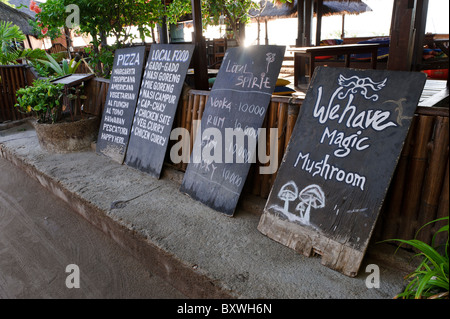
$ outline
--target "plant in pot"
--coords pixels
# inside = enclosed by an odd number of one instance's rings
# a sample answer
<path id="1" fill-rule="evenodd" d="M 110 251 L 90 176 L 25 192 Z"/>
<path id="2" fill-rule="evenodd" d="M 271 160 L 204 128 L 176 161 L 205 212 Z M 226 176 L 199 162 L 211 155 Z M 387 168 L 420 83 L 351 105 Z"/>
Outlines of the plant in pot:
<path id="1" fill-rule="evenodd" d="M 434 234 L 431 245 L 415 238 L 411 240 L 393 239 L 387 241 L 394 241 L 398 242 L 402 245 L 404 244 L 409 245 L 415 249 L 417 253 L 414 257 L 421 257 L 420 265 L 411 273 L 406 276 L 408 283 L 403 291 L 394 298 L 405 299 L 449 299 L 449 239 L 448 235 L 449 225 L 449 217 L 447 216 L 432 221 L 421 227 L 418 232 L 419 232 L 425 227 L 438 222 L 444 223 Z M 445 242 L 439 246 L 435 241 L 438 235 L 443 235 Z"/>
<path id="2" fill-rule="evenodd" d="M 64 84 L 53 83 L 48 79 L 38 79 L 33 82 L 33 85 L 17 90 L 16 94 L 17 98 L 17 102 L 16 106 L 20 112 L 31 113 L 37 118 L 33 122 L 39 142 L 42 148 L 48 151 L 58 153 L 65 153 L 87 149 L 95 139 L 98 133 L 98 128 L 99 122 L 97 117 L 78 118 L 74 116 L 73 107 L 74 103 L 67 103 L 71 105 L 65 105 L 63 101 L 69 101 L 77 97 L 73 94 L 66 94 L 64 88 Z"/>

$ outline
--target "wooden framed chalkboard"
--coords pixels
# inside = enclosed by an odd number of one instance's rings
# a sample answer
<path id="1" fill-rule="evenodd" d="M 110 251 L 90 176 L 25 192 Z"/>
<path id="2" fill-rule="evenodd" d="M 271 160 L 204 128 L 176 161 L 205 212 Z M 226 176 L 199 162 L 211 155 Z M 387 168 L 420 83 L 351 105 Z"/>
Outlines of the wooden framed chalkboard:
<path id="1" fill-rule="evenodd" d="M 258 226 L 259 231 L 273 239 L 307 256 L 316 253 L 322 255 L 322 264 L 350 276 L 356 277 L 399 157 L 426 79 L 424 74 L 417 72 L 404 72 L 321 67 L 317 68 L 303 103 L 285 155 Z"/>
<path id="2" fill-rule="evenodd" d="M 182 44 L 152 44 L 143 77 L 138 103 L 136 109 L 125 161 L 127 165 L 148 173 L 159 179 L 161 173 L 175 115 L 180 95 L 182 91 L 184 82 L 194 49 L 194 45 Z"/>
<path id="3" fill-rule="evenodd" d="M 117 49 L 116 49 L 114 60 L 113 68 L 99 132 L 96 149 L 97 153 L 105 155 L 122 164 L 124 160 L 131 130 L 134 115 L 140 87 L 145 58 L 145 46 Z"/>
<path id="4" fill-rule="evenodd" d="M 200 126 L 197 132 L 192 154 L 180 190 L 193 198 L 218 211 L 230 216 L 233 215 L 251 165 L 256 159 L 256 147 L 259 130 L 262 126 L 279 73 L 286 48 L 282 46 L 254 46 L 247 48 L 232 48 L 227 51 L 205 107 Z"/>

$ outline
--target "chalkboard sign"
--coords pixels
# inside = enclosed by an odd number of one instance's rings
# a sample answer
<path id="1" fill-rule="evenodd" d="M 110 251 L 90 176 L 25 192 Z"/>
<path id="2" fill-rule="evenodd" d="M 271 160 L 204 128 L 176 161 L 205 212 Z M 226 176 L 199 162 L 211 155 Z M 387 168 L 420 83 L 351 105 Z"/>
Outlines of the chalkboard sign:
<path id="1" fill-rule="evenodd" d="M 318 68 L 308 90 L 289 144 L 264 210 L 258 229 L 269 237 L 308 256 L 314 252 L 322 255 L 322 263 L 349 276 L 356 276 L 388 188 L 427 77 L 421 73 L 369 70 L 358 70 L 322 67 Z"/>
<path id="2" fill-rule="evenodd" d="M 180 190 L 195 199 L 214 209 L 227 215 L 233 215 L 252 162 L 256 161 L 256 147 L 259 130 L 262 126 L 279 73 L 285 52 L 285 47 L 279 46 L 255 46 L 248 48 L 232 48 L 227 51 L 207 102 L 200 126 L 197 133 L 190 162 L 187 168 Z"/>
<path id="3" fill-rule="evenodd" d="M 136 109 L 125 161 L 127 165 L 148 173 L 157 178 L 160 176 L 179 99 L 195 45 L 153 44 L 150 51 L 143 78 L 138 103 Z"/>
<path id="4" fill-rule="evenodd" d="M 140 87 L 145 58 L 145 47 L 141 46 L 116 50 L 111 78 L 104 109 L 101 124 L 97 141 L 96 151 L 101 154 L 105 155 L 122 164 L 124 160 L 129 138 Z"/>

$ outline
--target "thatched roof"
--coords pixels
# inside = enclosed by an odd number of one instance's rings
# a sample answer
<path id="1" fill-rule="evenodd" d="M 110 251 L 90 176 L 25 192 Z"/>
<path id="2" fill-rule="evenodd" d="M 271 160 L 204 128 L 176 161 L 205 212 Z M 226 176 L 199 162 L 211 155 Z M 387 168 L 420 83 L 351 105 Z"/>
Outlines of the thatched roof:
<path id="1" fill-rule="evenodd" d="M 33 35 L 32 28 L 29 23 L 29 20 L 34 19 L 29 15 L 13 8 L 1 2 L 0 3 L 0 21 L 4 21 L 11 22 L 19 27 L 24 34 L 29 35 Z"/>
<path id="2" fill-rule="evenodd" d="M 373 11 L 368 5 L 361 1 L 324 1 L 323 4 L 324 8 L 323 13 L 324 16 L 330 15 L 334 15 L 338 14 L 340 15 L 344 14 L 349 15 L 355 15 L 360 14 L 366 12 Z"/>
<path id="3" fill-rule="evenodd" d="M 358 14 L 372 10 L 369 6 L 360 0 L 338 0 L 334 1 L 323 1 L 323 16 L 350 14 Z M 262 9 L 262 13 L 258 10 L 251 10 L 249 13 L 252 18 L 256 18 L 259 17 L 268 19 L 291 18 L 297 17 L 297 0 L 294 0 L 290 3 L 285 3 L 275 4 L 271 1 L 267 1 L 266 7 Z M 314 8 L 314 12 L 316 13 L 316 8 Z M 265 0 L 260 2 L 265 3 Z"/>
<path id="4" fill-rule="evenodd" d="M 18 10 L 32 17 L 33 18 L 35 18 L 36 13 L 33 11 L 29 9 L 30 1 L 31 0 L 9 0 L 7 1 L 17 9 L 15 10 Z M 39 1 L 34 0 L 36 1 L 39 5 Z M 27 7 L 21 7 L 22 5 Z"/>

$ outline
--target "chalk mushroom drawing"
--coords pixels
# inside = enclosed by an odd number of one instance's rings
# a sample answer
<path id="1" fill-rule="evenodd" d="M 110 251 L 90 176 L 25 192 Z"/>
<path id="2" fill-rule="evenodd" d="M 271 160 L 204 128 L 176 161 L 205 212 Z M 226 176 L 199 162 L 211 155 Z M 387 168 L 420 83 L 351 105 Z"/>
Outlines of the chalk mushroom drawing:
<path id="1" fill-rule="evenodd" d="M 317 209 L 325 207 L 325 197 L 323 192 L 319 185 L 310 185 L 305 188 L 301 191 L 299 195 L 300 202 L 295 209 L 300 212 L 300 221 L 306 225 L 310 225 L 310 216 L 311 208 Z"/>
<path id="2" fill-rule="evenodd" d="M 288 217 L 293 214 L 289 212 L 289 202 L 294 201 L 297 199 L 298 193 L 298 188 L 296 184 L 292 181 L 286 184 L 281 188 L 279 193 L 278 194 L 278 198 L 279 198 L 285 202 L 282 212 Z"/>
<path id="3" fill-rule="evenodd" d="M 277 205 L 269 207 L 281 213 L 287 217 L 289 221 L 293 222 L 296 221 L 306 225 L 311 225 L 310 220 L 311 208 L 316 209 L 325 207 L 325 196 L 323 191 L 319 186 L 314 184 L 306 187 L 299 193 L 297 185 L 292 181 L 291 181 L 282 186 L 278 194 L 278 198 L 284 202 L 284 208 Z M 291 213 L 289 210 L 289 203 L 297 200 L 298 198 L 300 201 L 296 207 L 296 211 L 300 214 Z"/>

